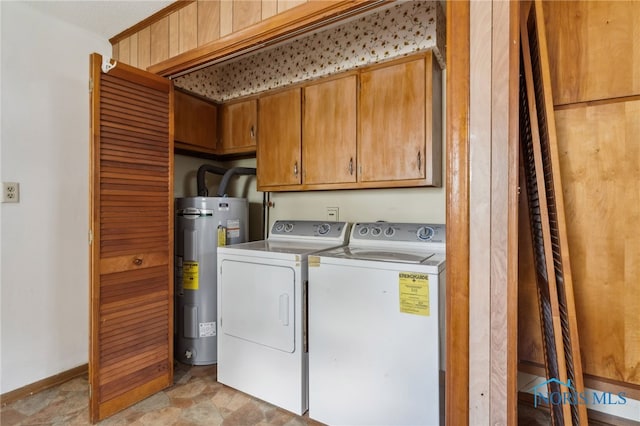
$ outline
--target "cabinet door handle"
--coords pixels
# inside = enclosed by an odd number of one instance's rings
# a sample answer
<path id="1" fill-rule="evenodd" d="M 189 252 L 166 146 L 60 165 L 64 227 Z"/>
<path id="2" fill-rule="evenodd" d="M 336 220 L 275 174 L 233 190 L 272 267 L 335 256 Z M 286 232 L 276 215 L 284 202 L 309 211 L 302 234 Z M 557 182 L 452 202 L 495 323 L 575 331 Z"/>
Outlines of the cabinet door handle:
<path id="1" fill-rule="evenodd" d="M 349 164 L 349 171 L 350 175 L 353 175 L 354 168 L 353 165 L 353 158 L 351 158 Z"/>
<path id="2" fill-rule="evenodd" d="M 255 129 L 253 124 L 250 128 L 250 136 L 252 139 L 255 138 Z"/>
<path id="3" fill-rule="evenodd" d="M 133 262 L 134 264 L 138 266 L 142 265 L 143 261 L 143 259 L 141 258 L 135 258 Z"/>
<path id="4" fill-rule="evenodd" d="M 298 176 L 298 165 L 297 160 L 294 164 L 293 173 L 294 171 L 294 176 Z"/>
<path id="5" fill-rule="evenodd" d="M 417 156 L 417 165 L 419 172 L 421 169 L 421 165 L 422 161 L 421 156 L 421 151 L 418 151 Z"/>

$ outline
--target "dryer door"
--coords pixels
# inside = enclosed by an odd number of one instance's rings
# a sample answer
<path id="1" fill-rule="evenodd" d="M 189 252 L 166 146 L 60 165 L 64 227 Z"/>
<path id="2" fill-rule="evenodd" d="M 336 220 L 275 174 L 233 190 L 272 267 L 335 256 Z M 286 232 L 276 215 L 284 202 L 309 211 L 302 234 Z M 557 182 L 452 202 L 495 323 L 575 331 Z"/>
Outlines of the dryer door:
<path id="1" fill-rule="evenodd" d="M 221 295 L 220 306 L 221 310 L 220 323 L 221 332 L 227 335 L 286 352 L 291 353 L 295 351 L 295 317 L 294 303 L 295 271 L 291 267 L 242 262 L 226 259 L 221 263 Z"/>

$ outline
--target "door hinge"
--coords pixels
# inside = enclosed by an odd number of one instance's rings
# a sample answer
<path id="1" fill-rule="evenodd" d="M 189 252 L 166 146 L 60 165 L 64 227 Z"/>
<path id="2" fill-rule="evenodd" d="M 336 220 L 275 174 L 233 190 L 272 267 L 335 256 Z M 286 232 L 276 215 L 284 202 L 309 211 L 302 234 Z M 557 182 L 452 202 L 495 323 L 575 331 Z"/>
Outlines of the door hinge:
<path id="1" fill-rule="evenodd" d="M 91 245 L 93 241 L 93 234 L 92 230 L 89 230 L 88 235 L 88 239 L 89 245 Z"/>
<path id="2" fill-rule="evenodd" d="M 93 91 L 93 87 L 94 83 L 93 82 L 93 78 L 90 78 L 89 81 L 89 93 L 92 93 Z"/>
<path id="3" fill-rule="evenodd" d="M 103 73 L 107 74 L 111 69 L 115 68 L 118 62 L 116 61 L 115 60 L 112 64 L 110 59 L 105 57 L 103 60 L 101 68 Z"/>

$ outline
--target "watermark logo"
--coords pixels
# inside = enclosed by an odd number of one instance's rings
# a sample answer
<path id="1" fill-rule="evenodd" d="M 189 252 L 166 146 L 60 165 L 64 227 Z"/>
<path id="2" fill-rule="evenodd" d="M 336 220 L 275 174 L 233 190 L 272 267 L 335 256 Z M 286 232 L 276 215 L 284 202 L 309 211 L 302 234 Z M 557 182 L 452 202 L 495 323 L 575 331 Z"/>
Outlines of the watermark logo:
<path id="1" fill-rule="evenodd" d="M 534 395 L 534 407 L 537 407 L 539 403 L 544 403 L 548 405 L 562 405 L 566 404 L 573 405 L 625 405 L 627 401 L 625 392 L 616 393 L 608 392 L 588 391 L 578 392 L 572 384 L 570 379 L 565 383 L 556 378 L 551 378 L 531 388 Z M 552 392 L 547 392 L 550 387 Z"/>

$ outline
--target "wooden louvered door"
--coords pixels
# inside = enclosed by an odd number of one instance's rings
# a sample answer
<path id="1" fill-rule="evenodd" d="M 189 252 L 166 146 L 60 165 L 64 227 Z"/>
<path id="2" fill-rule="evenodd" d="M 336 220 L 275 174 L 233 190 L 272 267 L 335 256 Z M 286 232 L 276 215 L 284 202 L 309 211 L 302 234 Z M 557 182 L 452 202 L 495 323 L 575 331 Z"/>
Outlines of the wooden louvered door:
<path id="1" fill-rule="evenodd" d="M 96 53 L 90 56 L 91 78 L 91 122 L 90 215 L 92 237 L 90 267 L 90 351 L 89 370 L 90 392 L 90 419 L 95 423 L 172 384 L 173 377 L 173 86 L 169 80 L 119 63 L 105 73 L 102 69 L 102 57 Z"/>
<path id="2" fill-rule="evenodd" d="M 529 217 L 541 322 L 548 395 L 569 394 L 576 402 L 584 391 L 580 349 L 575 308 L 562 187 L 559 169 L 558 147 L 552 98 L 544 18 L 541 0 L 522 3 L 521 32 L 520 137 L 525 185 L 528 203 Z M 555 426 L 572 424 L 581 425 L 588 423 L 586 405 L 578 402 L 569 404 L 564 401 L 550 404 L 551 423 Z"/>

